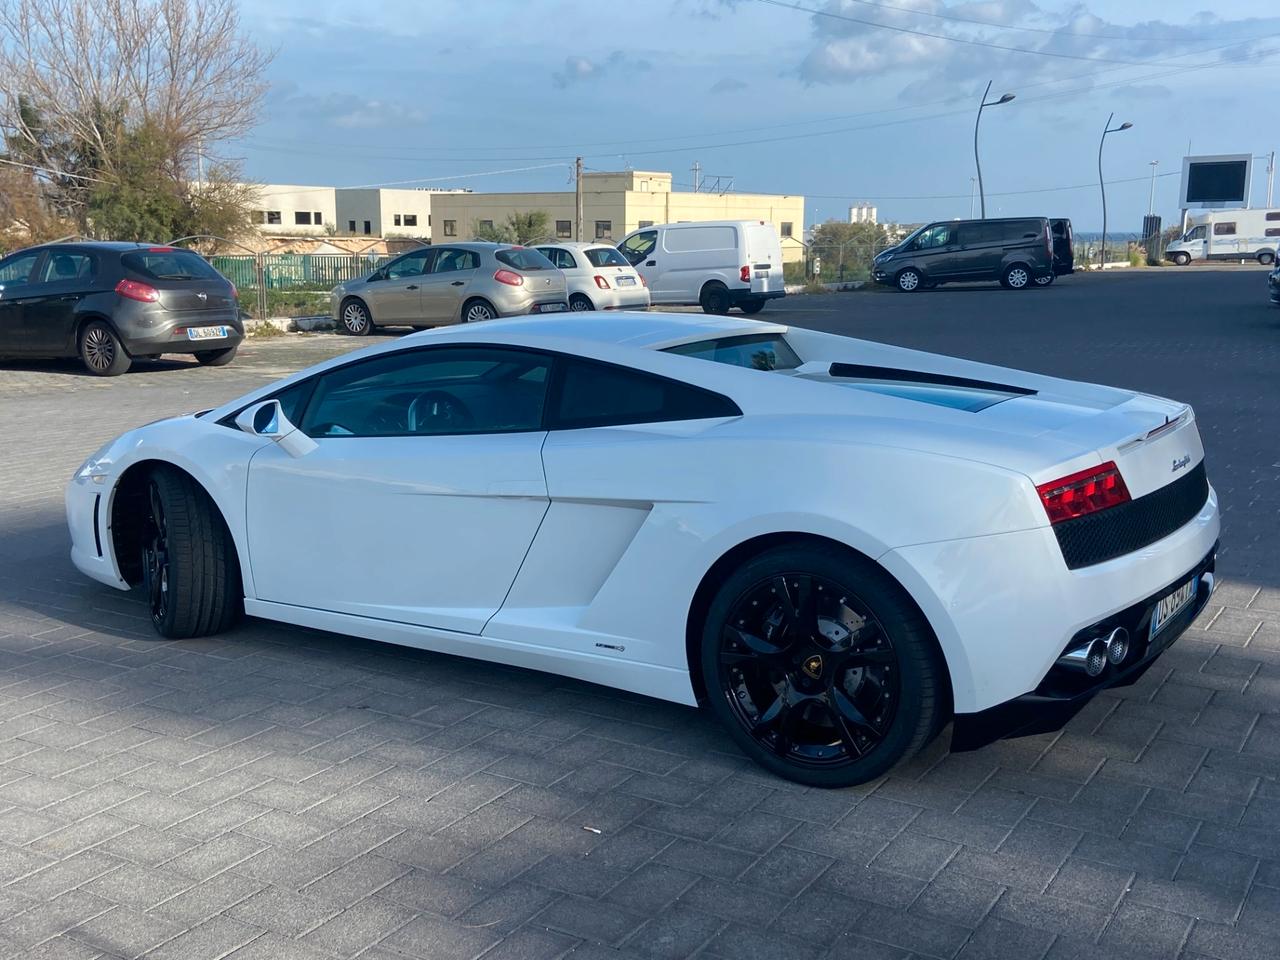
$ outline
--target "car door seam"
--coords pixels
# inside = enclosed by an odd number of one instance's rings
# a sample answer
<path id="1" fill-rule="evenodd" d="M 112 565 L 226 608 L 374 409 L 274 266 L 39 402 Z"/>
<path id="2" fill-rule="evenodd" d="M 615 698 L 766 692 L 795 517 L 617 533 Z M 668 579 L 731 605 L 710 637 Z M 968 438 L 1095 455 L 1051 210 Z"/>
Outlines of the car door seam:
<path id="1" fill-rule="evenodd" d="M 544 500 L 544 510 L 533 535 L 527 544 L 519 565 L 507 588 L 501 601 L 477 632 L 478 636 L 483 636 L 489 625 L 503 609 L 522 572 L 548 514 L 551 503 L 551 499 L 544 454 L 545 447 L 551 431 L 544 431 L 543 439 L 538 451 L 539 461 L 542 470 L 545 495 Z"/>

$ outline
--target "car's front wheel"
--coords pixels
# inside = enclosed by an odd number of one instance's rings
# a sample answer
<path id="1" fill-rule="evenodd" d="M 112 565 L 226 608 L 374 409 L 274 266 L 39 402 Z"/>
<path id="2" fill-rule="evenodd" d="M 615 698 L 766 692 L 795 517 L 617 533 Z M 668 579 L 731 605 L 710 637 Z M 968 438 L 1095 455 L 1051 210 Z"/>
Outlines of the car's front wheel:
<path id="1" fill-rule="evenodd" d="M 112 328 L 104 321 L 92 321 L 84 326 L 78 337 L 78 351 L 83 364 L 90 373 L 99 376 L 113 376 L 125 373 L 131 367 L 131 358 Z"/>
<path id="2" fill-rule="evenodd" d="M 1179 251 L 1171 254 L 1170 258 L 1175 265 L 1182 266 L 1188 265 L 1191 259 L 1188 253 Z"/>
<path id="3" fill-rule="evenodd" d="M 369 334 L 374 326 L 367 306 L 358 299 L 349 299 L 342 305 L 341 314 L 341 322 L 343 330 L 350 335 L 361 336 Z"/>
<path id="4" fill-rule="evenodd" d="M 772 549 L 749 561 L 725 579 L 710 604 L 701 639 L 701 664 L 710 708 L 745 754 L 780 776 L 816 787 L 845 787 L 873 780 L 916 752 L 941 728 L 946 701 L 943 667 L 927 622 L 899 585 L 872 562 L 834 546 L 792 546 Z"/>
<path id="5" fill-rule="evenodd" d="M 215 504 L 191 477 L 173 468 L 162 467 L 155 470 L 148 481 L 142 555 L 143 582 L 154 627 L 164 637 L 178 639 L 214 634 L 230 627 L 241 614 L 243 598 L 237 556 L 232 538 Z"/>
<path id="6" fill-rule="evenodd" d="M 913 292 L 919 289 L 922 285 L 922 278 L 919 272 L 913 268 L 907 268 L 898 273 L 896 279 L 896 284 L 899 290 L 906 292 Z"/>
<path id="7" fill-rule="evenodd" d="M 1013 264 L 1006 269 L 1001 279 L 1001 284 L 1008 289 L 1019 290 L 1026 289 L 1031 282 L 1031 274 L 1027 267 L 1021 264 Z"/>
<path id="8" fill-rule="evenodd" d="M 200 365 L 217 367 L 229 364 L 234 359 L 239 345 L 218 350 L 206 351 L 196 351 L 195 356 Z"/>

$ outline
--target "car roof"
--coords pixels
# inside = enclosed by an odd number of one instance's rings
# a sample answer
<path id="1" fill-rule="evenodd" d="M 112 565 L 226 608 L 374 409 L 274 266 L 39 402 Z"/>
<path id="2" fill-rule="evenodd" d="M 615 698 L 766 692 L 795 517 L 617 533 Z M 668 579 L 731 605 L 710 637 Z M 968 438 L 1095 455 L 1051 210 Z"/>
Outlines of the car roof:
<path id="1" fill-rule="evenodd" d="M 584 341 L 644 349 L 661 349 L 678 344 L 706 339 L 767 333 L 785 333 L 787 326 L 745 319 L 684 313 L 610 311 L 606 313 L 570 313 L 539 317 L 517 317 L 487 321 L 480 325 L 467 324 L 436 328 L 411 335 L 407 339 L 459 339 L 474 340 L 479 333 L 487 340 L 493 335 L 515 334 L 521 337 Z"/>
<path id="2" fill-rule="evenodd" d="M 73 241 L 67 240 L 34 245 L 24 249 L 28 251 L 38 251 L 68 249 L 86 249 L 103 251 L 126 252 L 138 249 L 167 246 L 162 244 L 114 241 Z M 187 249 L 174 247 L 173 249 Z"/>
<path id="3" fill-rule="evenodd" d="M 564 248 L 578 250 L 582 250 L 600 248 L 617 249 L 614 245 L 606 241 L 552 241 L 530 244 L 538 248 L 548 247 L 549 248 Z"/>

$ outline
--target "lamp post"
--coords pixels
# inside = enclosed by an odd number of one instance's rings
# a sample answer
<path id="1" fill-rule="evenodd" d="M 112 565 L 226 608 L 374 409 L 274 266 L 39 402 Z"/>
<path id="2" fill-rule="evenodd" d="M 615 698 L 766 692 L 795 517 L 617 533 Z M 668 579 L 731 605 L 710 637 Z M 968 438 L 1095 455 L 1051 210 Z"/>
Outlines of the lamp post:
<path id="1" fill-rule="evenodd" d="M 1154 216 L 1154 193 L 1156 172 L 1159 162 L 1158 160 L 1153 160 L 1148 162 L 1151 169 L 1151 175 L 1149 195 L 1149 205 L 1148 216 Z"/>
<path id="2" fill-rule="evenodd" d="M 1105 249 L 1107 225 L 1107 215 L 1105 185 L 1103 177 L 1102 156 L 1106 136 L 1111 133 L 1127 130 L 1133 126 L 1131 122 L 1123 122 L 1120 126 L 1112 128 L 1111 123 L 1114 118 L 1113 112 L 1109 116 L 1100 140 L 1098 155 L 1098 167 L 1099 181 L 1102 203 L 1102 236 L 1100 248 L 1099 269 L 1105 269 Z"/>
<path id="3" fill-rule="evenodd" d="M 979 125 L 983 109 L 987 106 L 992 106 L 1007 103 L 1014 99 L 1016 95 L 1009 93 L 1003 94 L 998 100 L 989 102 L 987 98 L 993 81 L 989 81 L 982 97 L 975 122 L 974 137 L 974 150 L 978 189 L 980 202 L 981 218 L 985 219 L 985 198 L 980 163 L 978 144 Z"/>

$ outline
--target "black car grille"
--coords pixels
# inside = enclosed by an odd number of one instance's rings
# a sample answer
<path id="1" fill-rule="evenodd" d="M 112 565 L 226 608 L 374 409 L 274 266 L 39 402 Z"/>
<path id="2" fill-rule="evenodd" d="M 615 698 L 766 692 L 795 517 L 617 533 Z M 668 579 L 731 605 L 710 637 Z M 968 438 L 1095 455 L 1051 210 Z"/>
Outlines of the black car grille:
<path id="1" fill-rule="evenodd" d="M 1181 478 L 1147 495 L 1118 506 L 1057 524 L 1054 529 L 1068 569 L 1076 569 L 1100 563 L 1130 553 L 1171 534 L 1194 518 L 1208 498 L 1209 488 L 1203 460 L 1198 465 Z"/>

